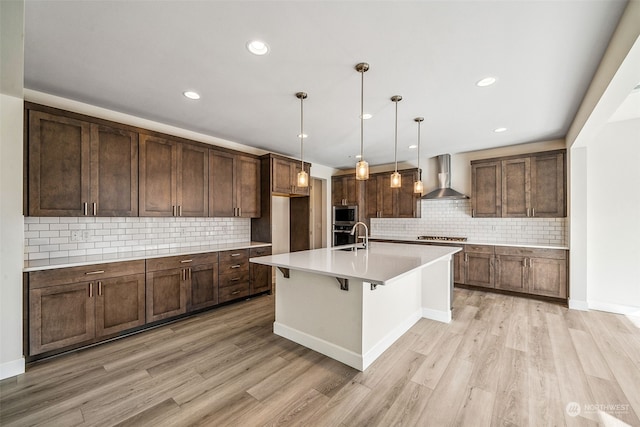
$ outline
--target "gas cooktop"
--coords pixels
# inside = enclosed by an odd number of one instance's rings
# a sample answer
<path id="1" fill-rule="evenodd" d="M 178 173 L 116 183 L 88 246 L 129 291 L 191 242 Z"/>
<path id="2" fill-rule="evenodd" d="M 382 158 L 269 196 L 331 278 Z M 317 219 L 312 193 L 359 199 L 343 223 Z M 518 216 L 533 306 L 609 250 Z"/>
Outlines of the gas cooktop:
<path id="1" fill-rule="evenodd" d="M 459 237 L 437 236 L 418 236 L 418 240 L 425 240 L 444 241 L 459 242 L 463 242 L 467 241 L 467 237 Z"/>

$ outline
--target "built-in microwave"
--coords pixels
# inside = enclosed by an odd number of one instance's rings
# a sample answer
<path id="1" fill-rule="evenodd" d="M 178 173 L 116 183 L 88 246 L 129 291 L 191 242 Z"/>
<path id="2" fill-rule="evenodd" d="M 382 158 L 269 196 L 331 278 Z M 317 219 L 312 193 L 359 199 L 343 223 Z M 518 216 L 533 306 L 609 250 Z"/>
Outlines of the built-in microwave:
<path id="1" fill-rule="evenodd" d="M 338 205 L 333 207 L 333 224 L 344 225 L 351 225 L 355 224 L 358 220 L 358 206 L 342 206 Z"/>

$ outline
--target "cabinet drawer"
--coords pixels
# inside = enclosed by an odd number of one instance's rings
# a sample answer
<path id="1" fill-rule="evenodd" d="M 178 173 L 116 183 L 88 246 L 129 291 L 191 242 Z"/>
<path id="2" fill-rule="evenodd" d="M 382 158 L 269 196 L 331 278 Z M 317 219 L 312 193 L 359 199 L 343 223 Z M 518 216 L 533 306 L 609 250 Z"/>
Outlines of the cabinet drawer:
<path id="1" fill-rule="evenodd" d="M 249 265 L 248 261 L 240 261 L 230 260 L 232 261 L 222 262 L 219 265 L 219 274 L 233 274 L 248 271 L 249 269 Z"/>
<path id="2" fill-rule="evenodd" d="M 547 258 L 563 260 L 566 259 L 566 251 L 561 249 L 551 249 L 531 248 L 515 247 L 495 246 L 495 253 L 498 255 L 512 255 L 528 257 L 539 258 Z"/>
<path id="3" fill-rule="evenodd" d="M 136 274 L 144 273 L 144 260 L 131 261 L 90 265 L 29 272 L 29 289 L 35 289 L 66 284 L 71 284 L 85 282 L 107 278 L 118 277 Z"/>
<path id="4" fill-rule="evenodd" d="M 242 271 L 238 271 L 233 273 L 223 274 L 219 274 L 219 288 L 234 286 L 241 284 L 247 285 L 249 280 L 249 273 L 247 269 Z"/>
<path id="5" fill-rule="evenodd" d="M 494 252 L 494 246 L 490 245 L 465 245 L 465 252 L 469 253 L 473 252 L 474 253 L 493 254 Z"/>
<path id="6" fill-rule="evenodd" d="M 195 265 L 213 263 L 217 263 L 217 253 L 212 253 L 196 254 L 150 259 L 146 260 L 146 268 L 148 272 L 165 270 L 179 268 L 183 268 Z"/>
<path id="7" fill-rule="evenodd" d="M 219 260 L 221 264 L 226 263 L 233 263 L 237 264 L 247 262 L 249 254 L 249 249 L 238 249 L 240 250 L 226 251 L 219 252 Z"/>
<path id="8" fill-rule="evenodd" d="M 259 247 L 257 248 L 251 248 L 250 251 L 250 257 L 257 257 L 271 255 L 272 253 L 272 248 L 270 247 Z"/>
<path id="9" fill-rule="evenodd" d="M 249 287 L 247 283 L 241 283 L 219 289 L 219 302 L 221 303 L 239 298 L 245 297 L 249 295 Z"/>

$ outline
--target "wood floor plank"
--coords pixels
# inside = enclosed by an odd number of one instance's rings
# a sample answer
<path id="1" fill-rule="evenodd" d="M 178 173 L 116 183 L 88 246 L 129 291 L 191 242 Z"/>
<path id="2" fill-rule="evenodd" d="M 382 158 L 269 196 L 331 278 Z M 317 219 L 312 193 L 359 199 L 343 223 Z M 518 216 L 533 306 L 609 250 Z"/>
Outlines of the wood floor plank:
<path id="1" fill-rule="evenodd" d="M 584 426 L 617 423 L 640 426 L 640 328 L 629 318 L 608 313 L 572 311 L 556 303 L 455 288 L 453 320 L 449 325 L 422 318 L 363 373 L 274 334 L 274 295 L 255 298 L 209 311 L 102 345 L 77 351 L 28 366 L 27 373 L 0 382 L 0 425 L 17 426 L 110 426 L 114 425 L 199 426 L 306 425 L 310 426 L 407 425 L 411 426 L 450 425 Z M 574 418 L 566 412 L 568 402 L 578 402 L 582 413 Z"/>

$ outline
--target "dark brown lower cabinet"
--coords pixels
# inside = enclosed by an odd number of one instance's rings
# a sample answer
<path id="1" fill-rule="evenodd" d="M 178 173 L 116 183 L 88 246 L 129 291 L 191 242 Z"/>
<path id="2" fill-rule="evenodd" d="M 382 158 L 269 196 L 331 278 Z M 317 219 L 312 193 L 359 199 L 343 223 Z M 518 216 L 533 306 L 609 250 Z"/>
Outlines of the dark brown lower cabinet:
<path id="1" fill-rule="evenodd" d="M 250 294 L 253 295 L 263 292 L 272 290 L 272 267 L 266 265 L 251 263 L 250 266 Z M 260 247 L 250 249 L 250 258 L 270 255 L 272 255 L 272 247 Z"/>
<path id="2" fill-rule="evenodd" d="M 186 270 L 181 268 L 176 269 L 148 272 L 146 278 L 146 314 L 147 322 L 153 322 L 186 313 Z"/>
<path id="3" fill-rule="evenodd" d="M 110 335 L 144 324 L 145 320 L 144 313 L 145 304 L 144 293 L 144 261 L 129 261 L 105 264 L 37 271 L 28 273 L 29 304 L 28 329 L 29 356 L 62 349 L 84 343 L 89 343 L 103 336 Z"/>
<path id="4" fill-rule="evenodd" d="M 218 304 L 218 253 L 211 254 L 211 259 L 209 262 L 192 266 L 190 273 L 190 297 L 188 303 L 188 311 L 192 311 L 209 307 Z"/>
<path id="5" fill-rule="evenodd" d="M 494 250 L 493 246 L 471 246 L 467 245 L 465 248 L 464 258 L 465 266 L 465 284 L 470 285 L 494 288 Z"/>
<path id="6" fill-rule="evenodd" d="M 496 279 L 496 288 L 558 298 L 567 298 L 567 255 L 566 250 L 511 247 L 503 247 L 497 246 L 495 250 L 498 273 Z"/>

